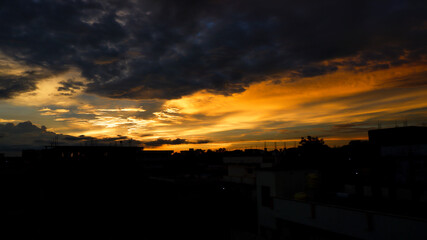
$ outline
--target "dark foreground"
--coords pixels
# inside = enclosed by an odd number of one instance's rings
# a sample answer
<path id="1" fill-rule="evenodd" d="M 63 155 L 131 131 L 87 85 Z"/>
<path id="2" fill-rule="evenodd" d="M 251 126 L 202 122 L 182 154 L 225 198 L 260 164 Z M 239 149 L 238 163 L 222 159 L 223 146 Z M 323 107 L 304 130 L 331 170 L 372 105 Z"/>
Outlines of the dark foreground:
<path id="1" fill-rule="evenodd" d="M 168 238 L 199 239 L 231 239 L 234 231 L 252 232 L 256 234 L 256 209 L 238 189 L 231 190 L 217 183 L 210 183 L 196 180 L 186 181 L 153 180 L 130 166 L 116 168 L 111 166 L 103 169 L 68 168 L 58 168 L 46 170 L 35 169 L 22 172 L 12 172 L 2 173 L 2 217 L 5 223 L 2 227 L 2 236 L 7 236 L 7 239 L 75 239 L 79 238 L 126 239 L 140 238 L 145 239 L 164 239 Z"/>

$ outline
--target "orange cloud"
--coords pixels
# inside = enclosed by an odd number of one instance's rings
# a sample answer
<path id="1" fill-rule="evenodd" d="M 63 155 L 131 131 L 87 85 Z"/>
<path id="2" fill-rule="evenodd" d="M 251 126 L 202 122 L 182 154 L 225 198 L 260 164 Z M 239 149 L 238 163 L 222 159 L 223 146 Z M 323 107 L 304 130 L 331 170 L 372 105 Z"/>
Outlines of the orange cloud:
<path id="1" fill-rule="evenodd" d="M 78 73 L 72 72 L 39 82 L 39 89 L 32 93 L 22 94 L 10 100 L 12 104 L 38 107 L 50 106 L 39 110 L 40 114 L 48 117 L 53 116 L 54 127 L 50 130 L 67 134 L 100 137 L 127 136 L 136 140 L 145 141 L 160 138 L 185 138 L 192 142 L 196 139 L 208 139 L 214 141 L 204 145 L 186 144 L 172 147 L 177 150 L 190 148 L 217 148 L 222 147 L 233 148 L 243 146 L 260 146 L 264 142 L 276 142 L 284 141 L 296 143 L 301 136 L 316 134 L 325 138 L 326 142 L 342 143 L 349 140 L 366 138 L 366 127 L 346 133 L 342 132 L 325 132 L 328 127 L 347 123 L 374 124 L 379 120 L 393 121 L 411 114 L 417 118 L 426 118 L 427 98 L 427 86 L 425 82 L 427 65 L 425 61 L 388 68 L 376 69 L 376 65 L 385 63 L 372 62 L 363 67 L 350 67 L 349 62 L 357 61 L 357 57 L 344 59 L 335 59 L 321 64 L 339 64 L 338 70 L 327 74 L 311 77 L 299 77 L 292 72 L 284 73 L 280 76 L 250 85 L 242 92 L 224 96 L 206 91 L 202 91 L 174 100 L 155 102 L 160 107 L 150 108 L 150 100 L 144 103 L 134 100 L 122 100 L 110 99 L 97 96 L 90 96 L 91 102 L 84 101 L 88 96 L 79 91 L 73 96 L 57 96 L 56 91 L 58 82 L 70 76 L 78 77 Z M 171 148 L 167 145 L 159 147 L 163 149 Z M 65 113 L 67 117 L 60 117 Z"/>
<path id="2" fill-rule="evenodd" d="M 207 116 L 206 120 L 199 125 L 188 127 L 176 127 L 176 132 L 187 136 L 209 135 L 216 132 L 221 132 L 239 129 L 258 129 L 264 131 L 275 128 L 307 126 L 309 132 L 310 125 L 321 124 L 335 124 L 368 121 L 373 118 L 387 118 L 388 115 L 427 107 L 427 86 L 400 87 L 395 79 L 401 79 L 414 74 L 424 74 L 426 67 L 425 63 L 416 64 L 372 71 L 367 69 L 351 69 L 344 67 L 339 68 L 336 72 L 320 76 L 296 79 L 286 76 L 278 81 L 273 80 L 257 83 L 250 86 L 244 92 L 225 96 L 203 91 L 175 100 L 171 100 L 165 103 L 166 108 L 178 108 L 180 113 L 191 117 L 199 115 Z M 274 126 L 264 124 L 266 122 L 277 122 Z"/>

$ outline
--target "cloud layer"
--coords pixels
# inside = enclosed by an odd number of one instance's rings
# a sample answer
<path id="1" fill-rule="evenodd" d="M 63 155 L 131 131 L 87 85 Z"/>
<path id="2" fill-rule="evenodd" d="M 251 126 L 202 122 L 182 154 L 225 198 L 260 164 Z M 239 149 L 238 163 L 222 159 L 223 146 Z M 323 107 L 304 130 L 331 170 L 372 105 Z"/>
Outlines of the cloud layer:
<path id="1" fill-rule="evenodd" d="M 50 75 L 59 74 L 72 68 L 79 70 L 87 82 L 72 80 L 62 81 L 58 91 L 65 95 L 84 88 L 87 92 L 114 98 L 149 99 L 153 98 L 174 99 L 202 90 L 207 90 L 226 95 L 242 91 L 251 83 L 276 78 L 286 72 L 295 78 L 321 75 L 335 71 L 344 64 L 352 68 L 369 65 L 373 69 L 395 66 L 422 59 L 426 53 L 426 34 L 427 24 L 425 14 L 427 4 L 423 1 L 342 1 L 338 0 L 318 1 L 254 1 L 205 0 L 165 1 L 156 0 L 136 1 L 29 1 L 3 1 L 0 5 L 0 52 L 26 69 L 40 68 L 43 72 L 25 71 L 10 73 L 0 72 L 0 98 L 10 98 L 19 93 L 34 90 L 37 82 Z M 352 62 L 324 62 L 330 60 L 358 55 Z"/>
<path id="2" fill-rule="evenodd" d="M 79 136 L 74 136 L 55 133 L 47 130 L 48 129 L 44 126 L 39 127 L 29 121 L 16 124 L 16 125 L 12 123 L 0 124 L 0 153 L 6 153 L 9 155 L 20 155 L 22 150 L 29 149 L 39 149 L 45 146 L 51 146 L 54 142 L 58 145 L 78 145 L 87 146 L 94 145 L 117 146 L 138 146 L 157 147 L 165 145 L 196 144 L 200 144 L 209 143 L 209 140 L 201 140 L 194 142 L 189 141 L 186 139 L 157 139 L 153 141 L 147 141 L 145 142 L 132 139 L 126 136 L 122 136 L 99 138 L 81 135 Z"/>

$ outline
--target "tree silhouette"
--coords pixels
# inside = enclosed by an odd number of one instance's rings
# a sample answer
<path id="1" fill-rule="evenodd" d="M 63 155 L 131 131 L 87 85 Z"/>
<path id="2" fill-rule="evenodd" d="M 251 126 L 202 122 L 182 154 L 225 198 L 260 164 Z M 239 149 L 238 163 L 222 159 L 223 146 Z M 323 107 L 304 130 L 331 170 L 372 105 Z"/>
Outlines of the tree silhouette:
<path id="1" fill-rule="evenodd" d="M 216 152 L 221 153 L 227 152 L 226 151 L 226 149 L 224 148 L 220 148 L 216 150 Z"/>
<path id="2" fill-rule="evenodd" d="M 327 154 L 329 147 L 325 144 L 323 139 L 317 137 L 307 136 L 307 138 L 301 136 L 301 141 L 299 142 L 300 146 L 298 148 L 300 156 L 300 160 L 299 164 L 304 167 L 309 167 L 318 168 L 319 166 L 327 164 Z"/>
<path id="3" fill-rule="evenodd" d="M 307 138 L 301 137 L 301 141 L 298 143 L 302 146 L 300 147 L 305 147 L 324 146 L 324 140 L 322 138 L 307 136 Z"/>

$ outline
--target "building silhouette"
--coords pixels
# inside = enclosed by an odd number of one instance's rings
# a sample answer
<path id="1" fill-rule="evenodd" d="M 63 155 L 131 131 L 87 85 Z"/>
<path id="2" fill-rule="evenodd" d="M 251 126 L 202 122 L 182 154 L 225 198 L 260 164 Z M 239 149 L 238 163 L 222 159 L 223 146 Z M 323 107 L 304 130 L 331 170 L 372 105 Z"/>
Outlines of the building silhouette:
<path id="1" fill-rule="evenodd" d="M 264 150 L 252 149 L 228 151 L 221 149 L 216 151 L 196 149 L 181 152 L 148 150 L 132 146 L 63 146 L 53 145 L 40 150 L 24 150 L 21 157 L 10 158 L 0 154 L 1 214 L 9 224 L 5 226 L 6 232 L 21 238 L 43 238 L 51 239 L 64 238 L 74 239 L 83 235 L 111 239 L 136 237 L 152 239 L 179 237 L 194 239 L 411 239 L 427 239 L 427 156 L 426 127 L 401 127 L 395 128 L 370 130 L 368 141 L 352 141 L 347 145 L 332 149 L 320 139 L 315 137 L 303 138 L 298 147 L 284 149 Z"/>

